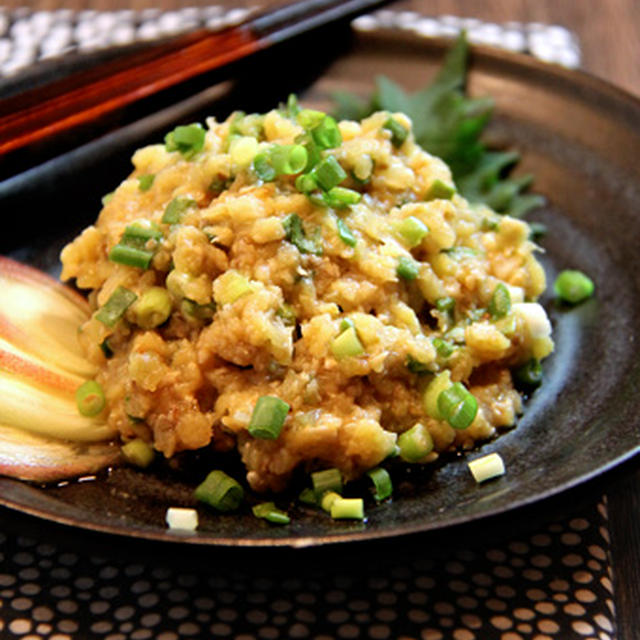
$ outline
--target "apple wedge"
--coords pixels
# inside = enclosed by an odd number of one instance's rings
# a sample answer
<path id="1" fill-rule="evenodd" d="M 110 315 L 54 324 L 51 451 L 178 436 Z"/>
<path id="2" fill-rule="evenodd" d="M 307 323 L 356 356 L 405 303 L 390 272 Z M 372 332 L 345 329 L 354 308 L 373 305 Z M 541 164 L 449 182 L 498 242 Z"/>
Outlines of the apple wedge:
<path id="1" fill-rule="evenodd" d="M 121 457 L 120 448 L 116 443 L 78 443 L 49 438 L 33 434 L 14 427 L 0 425 L 0 474 L 23 480 L 46 483 L 95 473 L 101 469 L 118 463 Z"/>
<path id="2" fill-rule="evenodd" d="M 90 308 L 86 301 L 73 290 L 37 270 L 0 256 L 0 473 L 21 479 L 45 482 L 92 473 L 120 459 L 120 447 L 112 441 L 118 433 L 105 423 L 103 415 L 88 417 L 80 414 L 75 397 L 76 390 L 86 381 L 94 377 L 96 369 L 83 355 L 77 336 L 79 326 L 89 318 Z"/>
<path id="3" fill-rule="evenodd" d="M 23 350 L 32 354 L 67 371 L 86 378 L 95 376 L 96 367 L 83 356 L 77 337 L 79 327 L 89 317 L 90 309 L 86 300 L 74 291 L 42 272 L 4 257 L 0 257 L 0 337 Z"/>
<path id="4" fill-rule="evenodd" d="M 0 337 L 0 370 L 11 374 L 46 391 L 72 398 L 79 386 L 85 382 L 86 378 L 68 372 L 31 354 L 26 352 Z"/>

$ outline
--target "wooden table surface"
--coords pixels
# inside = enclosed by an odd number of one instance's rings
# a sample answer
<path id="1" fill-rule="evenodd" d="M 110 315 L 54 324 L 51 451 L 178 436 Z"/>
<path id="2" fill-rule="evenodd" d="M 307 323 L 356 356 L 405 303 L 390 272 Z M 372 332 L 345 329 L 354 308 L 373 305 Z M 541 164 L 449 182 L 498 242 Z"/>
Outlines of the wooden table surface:
<path id="1" fill-rule="evenodd" d="M 636 0 L 483 0 L 404 0 L 391 5 L 396 8 L 418 11 L 425 15 L 455 15 L 463 17 L 473 17 L 495 22 L 520 21 L 564 25 L 578 36 L 582 52 L 582 67 L 589 72 L 640 96 L 640 2 Z M 640 531 L 640 470 L 633 475 L 626 476 L 609 490 L 609 498 L 618 613 L 618 640 L 631 640 L 640 637 Z M 110 10 L 126 8 L 138 9 L 157 7 L 166 9 L 213 4 L 201 0 L 72 0 L 62 3 L 57 0 L 36 0 L 28 3 L 29 8 L 49 10 L 59 8 Z M 277 4 L 282 2 L 232 1 L 215 3 L 234 7 Z M 4 8 L 11 9 L 27 4 L 14 0 L 3 2 Z"/>

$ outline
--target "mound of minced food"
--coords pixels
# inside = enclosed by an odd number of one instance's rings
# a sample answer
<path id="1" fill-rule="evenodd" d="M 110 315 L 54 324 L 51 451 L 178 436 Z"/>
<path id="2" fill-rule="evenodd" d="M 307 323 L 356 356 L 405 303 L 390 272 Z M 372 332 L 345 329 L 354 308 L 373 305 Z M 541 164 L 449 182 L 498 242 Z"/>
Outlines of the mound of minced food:
<path id="1" fill-rule="evenodd" d="M 429 462 L 448 449 L 467 448 L 515 422 L 522 401 L 511 380 L 514 368 L 537 363 L 553 349 L 548 318 L 536 299 L 546 286 L 527 223 L 469 203 L 456 192 L 448 166 L 416 145 L 407 116 L 379 111 L 361 122 L 337 122 L 321 112 L 299 108 L 292 99 L 287 106 L 264 115 L 235 113 L 224 122 L 176 127 L 162 143 L 137 150 L 133 157 L 134 172 L 107 197 L 97 222 L 62 250 L 63 278 L 88 291 L 94 314 L 79 332 L 88 356 L 101 367 L 97 378 L 107 396 L 106 420 L 119 431 L 124 442 L 140 437 L 166 456 L 207 446 L 221 452 L 238 449 L 247 470 L 247 481 L 255 490 L 283 490 L 295 469 L 339 468 L 345 479 L 353 479 L 399 450 L 407 461 Z M 260 416 L 271 431 L 249 429 L 259 399 L 266 396 Z"/>

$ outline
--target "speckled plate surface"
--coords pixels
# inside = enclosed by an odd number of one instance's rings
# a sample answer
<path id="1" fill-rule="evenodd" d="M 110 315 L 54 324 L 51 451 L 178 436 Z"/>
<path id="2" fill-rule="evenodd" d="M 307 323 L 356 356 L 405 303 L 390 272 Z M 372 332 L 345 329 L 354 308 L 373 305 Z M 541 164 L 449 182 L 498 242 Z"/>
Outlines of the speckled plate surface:
<path id="1" fill-rule="evenodd" d="M 164 528 L 166 506 L 191 504 L 192 483 L 188 477 L 174 477 L 162 470 L 151 475 L 123 468 L 92 481 L 51 488 L 37 487 L 8 479 L 0 479 L 0 505 L 73 527 L 141 539 L 236 547 L 291 547 L 374 539 L 442 529 L 526 506 L 584 483 L 635 455 L 640 449 L 640 352 L 640 280 L 637 251 L 640 234 L 640 102 L 603 82 L 523 57 L 482 48 L 474 50 L 470 92 L 494 97 L 498 106 L 490 134 L 496 146 L 515 147 L 524 154 L 519 170 L 536 174 L 535 190 L 547 196 L 549 204 L 529 217 L 548 225 L 543 261 L 550 283 L 559 269 L 576 268 L 589 273 L 596 283 L 596 297 L 574 309 L 560 308 L 546 298 L 558 349 L 545 363 L 545 382 L 529 402 L 518 427 L 469 455 L 499 451 L 507 466 L 507 476 L 477 487 L 460 456 L 443 465 L 401 476 L 393 502 L 367 508 L 367 523 L 339 523 L 311 510 L 295 508 L 291 525 L 276 528 L 252 517 L 248 509 L 234 516 L 217 516 L 200 509 L 201 525 L 197 534 L 177 537 Z M 222 84 L 0 185 L 0 202 L 5 215 L 17 219 L 17 227 L 2 239 L 2 252 L 55 273 L 60 246 L 96 216 L 100 198 L 127 174 L 132 149 L 159 136 L 175 122 L 213 113 L 223 117 L 232 109 L 266 110 L 294 90 L 320 107 L 328 107 L 330 93 L 341 88 L 368 94 L 375 75 L 386 74 L 410 89 L 423 85 L 442 59 L 446 42 L 422 40 L 395 30 L 350 36 L 339 31 L 345 50 L 330 60 L 318 58 L 313 38 L 285 47 L 234 69 L 234 84 Z M 305 68 L 277 78 L 262 70 L 291 67 L 291 60 L 305 58 Z"/>

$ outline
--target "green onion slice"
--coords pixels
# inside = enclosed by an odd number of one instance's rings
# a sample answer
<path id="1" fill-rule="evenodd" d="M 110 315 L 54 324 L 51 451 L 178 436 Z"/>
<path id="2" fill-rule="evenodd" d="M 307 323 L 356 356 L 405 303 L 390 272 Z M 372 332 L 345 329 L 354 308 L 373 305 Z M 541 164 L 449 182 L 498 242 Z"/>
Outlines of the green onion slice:
<path id="1" fill-rule="evenodd" d="M 336 223 L 339 238 L 345 244 L 351 247 L 355 247 L 357 243 L 357 240 L 352 231 L 345 222 L 341 218 L 337 218 Z"/>
<path id="2" fill-rule="evenodd" d="M 253 168 L 258 178 L 264 182 L 269 182 L 275 180 L 277 173 L 274 167 L 272 166 L 269 154 L 263 152 L 256 155 L 253 161 Z"/>
<path id="3" fill-rule="evenodd" d="M 191 198 L 185 197 L 176 197 L 168 204 L 163 215 L 162 222 L 166 224 L 178 224 L 184 214 L 188 209 L 197 205 L 196 201 Z"/>
<path id="4" fill-rule="evenodd" d="M 138 297 L 135 293 L 120 285 L 112 294 L 105 304 L 99 309 L 95 316 L 97 320 L 110 327 L 114 327 L 116 323 L 120 320 L 128 309 Z"/>
<path id="5" fill-rule="evenodd" d="M 83 416 L 93 417 L 102 412 L 106 404 L 104 392 L 100 384 L 92 379 L 82 384 L 76 391 L 75 397 L 78 410 Z"/>
<path id="6" fill-rule="evenodd" d="M 364 502 L 362 498 L 339 498 L 332 503 L 331 508 L 331 517 L 334 519 L 351 519 L 364 520 Z"/>
<path id="7" fill-rule="evenodd" d="M 457 382 L 440 393 L 437 400 L 438 411 L 449 424 L 455 429 L 466 429 L 471 425 L 477 413 L 478 405 L 476 398 L 470 393 L 462 383 Z"/>
<path id="8" fill-rule="evenodd" d="M 354 190 L 337 186 L 328 190 L 324 195 L 324 199 L 327 206 L 334 208 L 345 208 L 360 202 L 362 195 L 358 192 Z"/>
<path id="9" fill-rule="evenodd" d="M 391 478 L 387 470 L 381 467 L 377 467 L 368 471 L 367 473 L 374 485 L 374 491 L 373 496 L 376 501 L 380 501 L 384 500 L 392 495 L 393 488 Z"/>
<path id="10" fill-rule="evenodd" d="M 340 470 L 336 468 L 332 468 L 324 470 L 311 473 L 313 489 L 317 498 L 319 499 L 328 491 L 333 491 L 339 494 L 341 494 L 343 487 L 342 476 Z"/>
<path id="11" fill-rule="evenodd" d="M 352 326 L 345 329 L 330 343 L 330 348 L 335 358 L 339 360 L 346 357 L 354 357 L 364 354 L 364 348 L 358 337 L 355 327 Z"/>
<path id="12" fill-rule="evenodd" d="M 312 170 L 312 174 L 319 186 L 326 191 L 338 186 L 341 182 L 347 178 L 347 174 L 333 155 L 329 155 L 318 163 Z"/>
<path id="13" fill-rule="evenodd" d="M 514 370 L 513 374 L 516 381 L 525 386 L 534 387 L 541 384 L 543 376 L 543 372 L 541 364 L 539 360 L 534 357 L 527 362 Z"/>
<path id="14" fill-rule="evenodd" d="M 262 439 L 276 439 L 280 434 L 290 408 L 289 404 L 277 397 L 273 396 L 262 396 L 257 401 L 252 414 L 248 427 L 249 433 L 254 437 Z"/>
<path id="15" fill-rule="evenodd" d="M 313 140 L 320 149 L 330 149 L 339 147 L 342 142 L 342 137 L 337 123 L 335 119 L 329 115 L 325 115 L 318 125 L 312 128 L 310 132 Z"/>
<path id="16" fill-rule="evenodd" d="M 126 461 L 140 468 L 147 468 L 153 461 L 155 457 L 155 453 L 152 446 L 140 438 L 137 438 L 128 442 L 121 447 L 121 451 Z"/>
<path id="17" fill-rule="evenodd" d="M 153 258 L 153 252 L 119 243 L 112 248 L 108 257 L 113 262 L 143 269 L 148 269 Z"/>
<path id="18" fill-rule="evenodd" d="M 424 423 L 418 422 L 408 430 L 399 435 L 397 442 L 399 449 L 399 455 L 402 460 L 411 463 L 421 462 L 427 455 L 433 451 L 434 443 L 431 435 Z"/>
<path id="19" fill-rule="evenodd" d="M 290 518 L 286 512 L 277 508 L 273 502 L 263 502 L 252 507 L 252 511 L 255 517 L 264 519 L 275 524 L 286 524 L 290 523 Z"/>
<path id="20" fill-rule="evenodd" d="M 399 277 L 405 280 L 415 280 L 418 276 L 420 267 L 418 263 L 408 256 L 400 256 L 397 263 L 396 272 Z"/>
<path id="21" fill-rule="evenodd" d="M 300 174 L 296 179 L 295 185 L 297 190 L 303 193 L 309 193 L 313 191 L 317 188 L 317 183 L 314 177 L 310 174 Z"/>
<path id="22" fill-rule="evenodd" d="M 450 342 L 443 339 L 439 337 L 435 337 L 432 342 L 435 348 L 438 355 L 443 358 L 447 358 L 451 356 L 455 349 L 454 345 Z"/>
<path id="23" fill-rule="evenodd" d="M 409 216 L 395 225 L 395 231 L 407 244 L 411 248 L 418 246 L 429 233 L 428 227 L 419 219 L 413 216 Z"/>
<path id="24" fill-rule="evenodd" d="M 511 309 L 511 299 L 509 290 L 505 284 L 499 283 L 494 290 L 488 306 L 488 311 L 493 319 L 499 319 L 508 315 Z"/>
<path id="25" fill-rule="evenodd" d="M 437 310 L 443 313 L 448 313 L 452 312 L 455 308 L 456 300 L 452 297 L 442 297 L 435 300 L 435 306 Z"/>
<path id="26" fill-rule="evenodd" d="M 562 300 L 571 304 L 577 304 L 592 296 L 594 292 L 594 283 L 589 277 L 580 271 L 576 270 L 564 270 L 559 274 L 554 283 L 554 290 L 557 296 Z"/>
<path id="27" fill-rule="evenodd" d="M 390 116 L 383 126 L 383 128 L 391 132 L 391 141 L 394 147 L 400 147 L 408 137 L 409 131 L 394 118 Z"/>
<path id="28" fill-rule="evenodd" d="M 283 221 L 286 240 L 292 243 L 302 253 L 309 253 L 315 255 L 322 255 L 323 251 L 320 229 L 317 229 L 315 237 L 311 238 L 307 236 L 303 226 L 302 219 L 296 213 L 288 215 Z"/>
<path id="29" fill-rule="evenodd" d="M 221 470 L 214 470 L 209 473 L 205 479 L 195 490 L 194 495 L 196 499 L 209 505 L 215 509 L 222 512 L 233 511 L 239 507 L 244 497 L 244 490 L 240 484 Z"/>
<path id="30" fill-rule="evenodd" d="M 444 182 L 439 179 L 435 179 L 431 184 L 425 197 L 426 201 L 438 199 L 450 200 L 456 192 L 455 187 Z"/>
<path id="31" fill-rule="evenodd" d="M 179 126 L 165 136 L 165 144 L 167 151 L 178 151 L 185 159 L 189 159 L 203 149 L 205 140 L 205 131 L 200 124 L 196 123 L 184 126 Z"/>
<path id="32" fill-rule="evenodd" d="M 145 174 L 138 177 L 138 186 L 140 191 L 145 192 L 149 190 L 152 186 L 154 182 L 155 178 L 155 174 Z"/>

